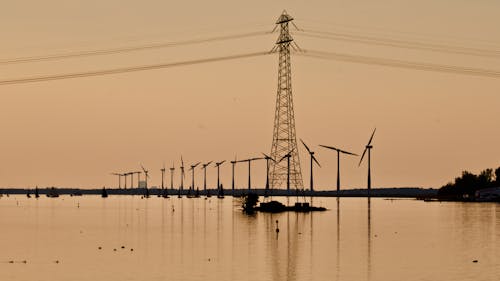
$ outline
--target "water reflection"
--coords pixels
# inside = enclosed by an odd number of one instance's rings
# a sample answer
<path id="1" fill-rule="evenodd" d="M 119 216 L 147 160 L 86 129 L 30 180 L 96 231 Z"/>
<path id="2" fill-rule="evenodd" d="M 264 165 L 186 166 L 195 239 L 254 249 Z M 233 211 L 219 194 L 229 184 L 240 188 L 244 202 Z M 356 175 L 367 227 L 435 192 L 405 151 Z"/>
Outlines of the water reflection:
<path id="1" fill-rule="evenodd" d="M 413 200 L 397 200 L 391 201 L 375 198 L 320 198 L 330 210 L 322 213 L 293 213 L 244 215 L 239 208 L 238 199 L 229 198 L 212 200 L 179 198 L 141 200 L 130 196 L 112 197 L 106 199 L 87 197 L 31 200 L 13 197 L 0 199 L 0 280 L 73 280 L 76 275 L 80 281 L 109 280 L 191 280 L 196 281 L 227 280 L 371 280 L 405 280 L 410 276 L 416 280 L 457 280 L 466 275 L 471 280 L 494 280 L 500 271 L 497 245 L 500 240 L 500 208 L 498 204 L 427 203 Z M 8 259 L 28 261 L 26 265 L 1 263 Z M 278 219 L 280 232 L 275 232 Z M 121 244 L 127 246 L 126 251 L 120 249 Z M 62 261 L 59 265 L 53 264 L 56 259 Z M 284 202 L 286 198 L 275 198 Z"/>
<path id="2" fill-rule="evenodd" d="M 336 208 L 337 224 L 337 230 L 336 249 L 337 249 L 336 254 L 336 262 L 337 260 L 336 269 L 336 280 L 339 280 L 340 276 L 340 251 L 341 253 L 340 244 L 340 199 L 338 196 L 336 199 L 337 210 Z M 313 215 L 312 217 L 311 215 L 311 221 L 312 219 Z"/>
<path id="3" fill-rule="evenodd" d="M 371 257 L 372 253 L 371 252 L 372 244 L 371 225 L 371 199 L 369 196 L 367 199 L 367 235 L 368 233 L 367 242 L 367 280 L 371 280 Z"/>

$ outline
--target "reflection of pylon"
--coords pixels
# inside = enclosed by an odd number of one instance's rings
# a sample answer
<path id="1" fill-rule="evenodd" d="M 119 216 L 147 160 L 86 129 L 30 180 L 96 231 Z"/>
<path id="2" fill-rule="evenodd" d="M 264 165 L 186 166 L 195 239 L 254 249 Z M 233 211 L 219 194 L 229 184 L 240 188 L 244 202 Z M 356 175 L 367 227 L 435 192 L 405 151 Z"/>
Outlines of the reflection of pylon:
<path id="1" fill-rule="evenodd" d="M 272 145 L 271 156 L 276 162 L 271 162 L 270 171 L 270 184 L 271 188 L 277 188 L 286 186 L 287 182 L 287 171 L 288 173 L 287 161 L 278 161 L 291 152 L 290 163 L 290 188 L 299 189 L 303 189 L 303 183 L 297 145 L 296 136 L 292 94 L 291 81 L 291 69 L 290 48 L 298 48 L 295 44 L 289 32 L 289 23 L 294 19 L 284 11 L 278 19 L 276 23 L 280 28 L 280 34 L 273 51 L 279 52 L 279 61 L 278 84 Z"/>

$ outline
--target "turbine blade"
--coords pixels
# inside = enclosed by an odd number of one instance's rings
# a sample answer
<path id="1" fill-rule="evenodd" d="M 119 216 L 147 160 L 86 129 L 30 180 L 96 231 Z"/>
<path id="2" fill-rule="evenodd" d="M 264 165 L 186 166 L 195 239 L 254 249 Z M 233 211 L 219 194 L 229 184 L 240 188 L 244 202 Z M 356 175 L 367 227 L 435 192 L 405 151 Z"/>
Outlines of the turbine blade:
<path id="1" fill-rule="evenodd" d="M 376 129 L 376 127 L 373 132 L 367 145 L 370 145 L 374 136 Z"/>
<path id="2" fill-rule="evenodd" d="M 317 162 L 316 163 L 320 168 L 321 166 L 317 159 L 312 155 L 311 155 L 313 160 L 315 161 L 313 162 Z"/>
<path id="3" fill-rule="evenodd" d="M 282 161 L 283 159 L 287 157 L 291 157 L 291 153 L 295 150 L 293 148 L 292 150 L 283 156 L 278 162 L 278 163 Z"/>
<path id="4" fill-rule="evenodd" d="M 338 150 L 342 153 L 347 154 L 355 156 L 360 156 L 358 155 L 357 154 L 342 150 Z"/>
<path id="5" fill-rule="evenodd" d="M 301 138 L 300 140 L 305 147 L 307 151 L 311 154 L 311 150 L 309 148 Z"/>
<path id="6" fill-rule="evenodd" d="M 358 166 L 360 166 L 360 164 L 361 164 L 365 154 L 367 150 L 367 148 L 365 148 L 362 155 L 359 163 Z"/>
<path id="7" fill-rule="evenodd" d="M 261 154 L 265 156 L 265 159 L 269 159 L 276 163 L 276 160 L 264 153 Z"/>
<path id="8" fill-rule="evenodd" d="M 335 147 L 323 145 L 318 145 L 321 147 L 337 151 L 339 151 L 339 149 L 335 148 Z"/>

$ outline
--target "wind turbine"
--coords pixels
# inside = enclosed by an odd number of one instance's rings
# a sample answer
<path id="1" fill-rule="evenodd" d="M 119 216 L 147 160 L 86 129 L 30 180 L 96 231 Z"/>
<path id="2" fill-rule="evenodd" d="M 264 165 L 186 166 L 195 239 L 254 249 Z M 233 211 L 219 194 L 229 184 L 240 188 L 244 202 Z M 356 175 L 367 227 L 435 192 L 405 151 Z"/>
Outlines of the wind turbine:
<path id="1" fill-rule="evenodd" d="M 364 157 L 365 154 L 367 150 L 368 152 L 368 175 L 367 184 L 368 196 L 371 196 L 371 150 L 373 147 L 371 144 L 372 141 L 376 130 L 376 128 L 375 128 L 371 136 L 367 145 L 366 145 L 359 163 L 358 166 L 360 166 Z"/>
<path id="2" fill-rule="evenodd" d="M 141 163 L 141 167 L 143 171 L 145 174 L 145 191 L 146 195 L 145 193 L 146 198 L 149 197 L 148 184 L 147 185 L 148 178 L 150 178 L 148 174 L 149 171 L 145 169 L 142 165 Z"/>
<path id="3" fill-rule="evenodd" d="M 234 197 L 235 183 L 235 166 L 238 161 L 237 162 L 237 157 L 235 154 L 235 160 L 230 162 L 232 165 L 232 194 Z"/>
<path id="4" fill-rule="evenodd" d="M 278 162 L 279 164 L 283 159 L 287 158 L 287 192 L 289 195 L 290 191 L 290 157 L 292 156 L 291 153 L 292 153 L 294 149 L 292 149 L 292 150 L 283 156 Z"/>
<path id="5" fill-rule="evenodd" d="M 130 188 L 133 189 L 133 176 L 135 172 L 130 172 L 128 173 L 131 177 L 131 183 Z"/>
<path id="6" fill-rule="evenodd" d="M 124 182 L 124 189 L 127 189 L 127 176 L 130 174 L 126 173 L 124 173 L 121 175 L 125 177 Z"/>
<path id="7" fill-rule="evenodd" d="M 164 175 L 166 170 L 165 168 L 165 164 L 163 161 L 163 167 L 164 168 L 160 169 L 162 176 L 162 181 L 161 185 L 162 195 L 158 194 L 158 197 L 163 196 L 167 195 L 166 194 L 164 190 Z"/>
<path id="8" fill-rule="evenodd" d="M 138 176 L 138 183 L 137 188 L 139 188 L 140 182 L 140 176 L 142 172 L 140 171 L 135 171 L 137 172 L 132 172 L 133 174 L 137 174 Z"/>
<path id="9" fill-rule="evenodd" d="M 222 187 L 221 187 L 219 178 L 220 172 L 220 166 L 227 160 L 224 160 L 220 162 L 216 162 L 215 164 L 217 168 L 217 182 L 218 198 L 222 198 L 224 196 L 223 193 Z"/>
<path id="10" fill-rule="evenodd" d="M 271 161 L 276 162 L 273 158 L 263 153 L 262 153 L 264 156 L 265 161 L 266 159 L 266 181 L 264 197 L 268 197 L 269 187 L 269 160 L 273 160 Z"/>
<path id="11" fill-rule="evenodd" d="M 312 194 L 312 192 L 314 188 L 313 179 L 313 164 L 314 166 L 313 160 L 320 168 L 321 166 L 320 164 L 314 156 L 315 152 L 311 151 L 309 148 L 301 138 L 300 140 L 310 155 L 310 190 Z"/>
<path id="12" fill-rule="evenodd" d="M 181 172 L 181 182 L 180 186 L 179 193 L 178 197 L 180 198 L 182 195 L 184 179 L 184 174 L 185 176 L 184 169 L 184 164 L 182 154 L 181 156 L 181 164 L 180 168 Z"/>
<path id="13" fill-rule="evenodd" d="M 333 150 L 337 151 L 337 196 L 339 196 L 340 188 L 340 155 L 341 153 L 349 155 L 358 156 L 357 154 L 342 150 L 331 146 L 321 145 L 320 146 L 322 147 Z"/>
<path id="14" fill-rule="evenodd" d="M 172 163 L 172 167 L 170 167 L 171 183 L 171 191 L 173 191 L 173 173 L 175 169 L 174 164 L 175 163 Z"/>
<path id="15" fill-rule="evenodd" d="M 253 158 L 236 161 L 239 162 L 248 162 L 248 193 L 250 193 L 251 187 L 251 162 L 255 160 L 257 160 L 266 159 L 262 157 L 256 157 L 258 158 Z"/>
<path id="16" fill-rule="evenodd" d="M 121 188 L 121 176 L 124 176 L 120 173 L 112 173 L 110 174 L 118 176 L 119 180 L 119 186 L 118 186 L 120 190 Z"/>
<path id="17" fill-rule="evenodd" d="M 190 194 L 193 194 L 190 192 L 194 192 L 194 175 L 195 167 L 196 167 L 202 162 L 199 162 L 190 166 L 191 167 L 190 169 L 192 172 L 192 186 L 189 191 Z"/>
<path id="18" fill-rule="evenodd" d="M 202 164 L 202 168 L 204 171 L 204 190 L 205 194 L 207 194 L 206 183 L 206 170 L 207 166 L 208 166 L 214 161 L 209 161 L 208 163 Z"/>

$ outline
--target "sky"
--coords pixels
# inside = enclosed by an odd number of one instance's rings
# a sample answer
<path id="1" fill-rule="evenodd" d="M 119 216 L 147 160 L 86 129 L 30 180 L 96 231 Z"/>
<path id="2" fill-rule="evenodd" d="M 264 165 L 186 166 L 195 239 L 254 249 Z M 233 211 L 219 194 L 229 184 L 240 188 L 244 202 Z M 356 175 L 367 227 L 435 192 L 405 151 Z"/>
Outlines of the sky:
<path id="1" fill-rule="evenodd" d="M 278 71 L 278 55 L 273 55 L 103 76 L 0 86 L 0 188 L 46 186 L 93 188 L 117 186 L 117 178 L 112 172 L 140 171 L 140 163 L 150 171 L 150 185 L 161 185 L 161 166 L 175 166 L 175 186 L 179 184 L 178 166 L 182 155 L 187 166 L 194 163 L 260 156 L 261 151 L 270 154 Z M 276 40 L 276 34 L 118 54 L 13 64 L 1 62 L 14 58 L 123 47 L 271 30 L 285 8 L 299 28 L 382 38 L 442 44 L 466 48 L 500 50 L 500 2 L 488 0 L 472 1 L 452 0 L 346 1 L 134 1 L 130 0 L 86 1 L 63 0 L 31 1 L 3 1 L 0 12 L 0 80 L 191 60 L 271 50 Z M 321 59 L 292 55 L 292 82 L 297 138 L 302 138 L 315 152 L 322 168 L 315 167 L 315 185 L 318 190 L 334 189 L 336 178 L 336 153 L 317 146 L 321 144 L 339 147 L 360 154 L 376 126 L 372 155 L 372 187 L 441 187 L 465 170 L 477 173 L 484 169 L 500 166 L 500 92 L 500 78 L 396 68 Z M 294 32 L 295 42 L 303 49 L 500 71 L 500 58 L 418 50 L 307 37 Z M 366 162 L 358 166 L 359 158 L 346 156 L 341 159 L 342 188 L 364 188 L 366 184 Z M 265 161 L 252 164 L 252 182 L 261 188 L 265 181 Z M 236 170 L 237 188 L 245 188 L 247 183 L 247 165 L 241 163 Z M 309 157 L 300 145 L 301 166 L 306 187 L 309 181 Z M 221 170 L 221 179 L 225 187 L 230 187 L 231 168 L 225 164 Z M 216 168 L 210 166 L 207 171 L 209 186 L 215 186 Z M 196 169 L 196 186 L 202 186 L 202 170 Z"/>

